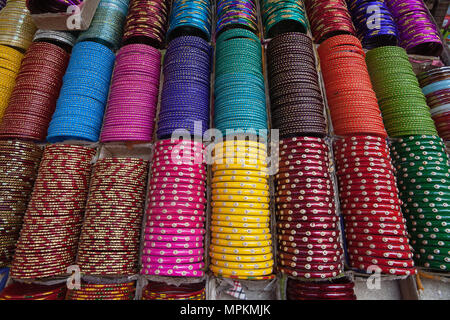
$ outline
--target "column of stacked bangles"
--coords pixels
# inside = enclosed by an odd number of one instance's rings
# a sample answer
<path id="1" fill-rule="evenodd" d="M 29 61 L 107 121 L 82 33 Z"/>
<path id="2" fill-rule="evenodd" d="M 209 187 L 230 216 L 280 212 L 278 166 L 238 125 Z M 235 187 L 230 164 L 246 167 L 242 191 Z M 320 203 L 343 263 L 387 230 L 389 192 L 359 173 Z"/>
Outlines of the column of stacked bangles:
<path id="1" fill-rule="evenodd" d="M 154 155 L 152 162 L 151 177 L 148 193 L 147 215 L 142 256 L 142 264 L 141 275 L 152 275 L 188 277 L 202 277 L 204 273 L 204 237 L 205 231 L 204 227 L 206 204 L 205 192 L 206 188 L 206 171 L 203 161 L 203 144 L 199 142 L 167 139 L 158 141 L 155 146 Z"/>
<path id="2" fill-rule="evenodd" d="M 321 282 L 301 281 L 292 279 L 288 279 L 287 284 L 286 296 L 287 300 L 356 300 L 356 296 L 354 292 L 354 283 L 348 279 L 344 278 L 340 278 L 329 282 Z"/>
<path id="3" fill-rule="evenodd" d="M 206 297 L 205 282 L 196 283 L 187 285 L 172 285 L 166 284 L 159 282 L 149 281 L 148 285 L 143 289 L 142 296 L 142 300 L 205 300 Z"/>
<path id="4" fill-rule="evenodd" d="M 339 195 L 345 226 L 345 237 L 347 242 L 349 263 L 351 268 L 366 272 L 370 266 L 376 266 L 383 274 L 400 275 L 410 275 L 416 272 L 409 243 L 404 219 L 400 208 L 401 202 L 398 195 L 398 189 L 386 139 L 387 135 L 380 115 L 380 111 L 375 93 L 372 88 L 361 44 L 356 37 L 348 35 L 339 35 L 331 38 L 323 42 L 318 49 L 320 58 L 330 112 L 333 123 L 335 134 L 345 136 L 334 139 L 334 150 L 339 186 Z"/>
<path id="5" fill-rule="evenodd" d="M 242 140 L 228 140 L 214 145 L 212 192 L 211 241 L 209 253 L 211 260 L 210 269 L 215 275 L 229 278 L 258 280 L 271 278 L 273 269 L 272 238 L 270 231 L 270 222 L 268 172 L 266 161 L 267 155 L 267 147 L 264 143 Z"/>

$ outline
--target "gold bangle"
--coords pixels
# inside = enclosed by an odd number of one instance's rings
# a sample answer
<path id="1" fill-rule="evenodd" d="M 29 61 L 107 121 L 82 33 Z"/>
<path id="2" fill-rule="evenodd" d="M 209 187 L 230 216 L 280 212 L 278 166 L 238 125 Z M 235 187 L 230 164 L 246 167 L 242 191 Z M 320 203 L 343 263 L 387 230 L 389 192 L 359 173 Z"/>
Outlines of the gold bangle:
<path id="1" fill-rule="evenodd" d="M 268 173 L 268 169 L 266 166 L 250 164 L 213 164 L 212 167 L 213 172 L 217 171 L 226 170 L 250 170 L 259 171 L 263 172 Z"/>
<path id="2" fill-rule="evenodd" d="M 240 195 L 259 196 L 263 196 L 267 197 L 269 196 L 269 192 L 265 190 L 245 189 L 224 188 L 215 188 L 211 191 L 213 195 Z"/>
<path id="3" fill-rule="evenodd" d="M 272 238 L 271 234 L 255 235 L 234 234 L 219 233 L 215 232 L 211 234 L 211 238 L 217 238 L 227 240 L 231 240 L 250 241 L 254 241 L 269 240 Z"/>
<path id="4" fill-rule="evenodd" d="M 214 207 L 237 207 L 241 208 L 258 209 L 267 209 L 269 208 L 269 204 L 265 203 L 261 203 L 241 202 L 228 202 L 224 201 L 216 202 L 213 201 L 211 205 Z"/>
<path id="5" fill-rule="evenodd" d="M 243 202 L 260 202 L 267 203 L 271 202 L 269 197 L 251 196 L 243 195 L 245 196 L 239 195 L 213 195 L 212 198 L 213 201 L 222 201 Z"/>
<path id="6" fill-rule="evenodd" d="M 212 210 L 212 214 L 223 214 L 240 215 L 261 216 L 270 216 L 270 210 L 266 209 L 250 209 L 240 208 L 222 207 L 218 207 L 214 208 L 213 206 Z"/>
<path id="7" fill-rule="evenodd" d="M 226 215 L 214 214 L 213 212 L 212 216 L 212 220 L 229 221 L 238 222 L 259 223 L 269 223 L 270 221 L 270 217 L 268 216 L 257 216 L 237 215 Z"/>
<path id="8" fill-rule="evenodd" d="M 245 276 L 249 277 L 266 275 L 271 274 L 273 270 L 272 267 L 265 269 L 242 270 L 240 269 L 230 269 L 216 266 L 211 264 L 210 267 L 211 271 L 215 274 L 219 276 Z"/>
<path id="9" fill-rule="evenodd" d="M 238 228 L 247 228 L 251 229 L 264 228 L 270 228 L 269 223 L 256 223 L 236 222 L 230 221 L 212 220 L 210 225 L 217 226 L 227 227 Z"/>
<path id="10" fill-rule="evenodd" d="M 242 182 L 216 182 L 218 183 L 214 183 L 210 186 L 214 189 L 213 190 L 217 188 L 227 188 L 246 189 L 265 190 L 269 190 L 269 185 L 266 183 L 262 183 Z"/>
<path id="11" fill-rule="evenodd" d="M 228 268 L 235 269 L 264 269 L 272 267 L 274 264 L 273 260 L 271 260 L 264 262 L 256 262 L 252 263 L 224 261 L 224 260 L 211 259 L 211 264 L 215 265 L 215 266 Z"/>
<path id="12" fill-rule="evenodd" d="M 257 241 L 248 241 L 230 240 L 226 240 L 218 238 L 211 238 L 211 243 L 219 246 L 238 247 L 251 248 L 256 247 L 267 246 L 271 246 L 273 241 L 269 240 Z"/>
<path id="13" fill-rule="evenodd" d="M 224 254 L 212 252 L 209 252 L 210 258 L 214 259 L 233 262 L 263 262 L 273 260 L 273 254 L 271 253 L 260 255 L 242 255 Z"/>
<path id="14" fill-rule="evenodd" d="M 225 227 L 215 226 L 211 226 L 211 232 L 223 233 L 234 234 L 270 234 L 270 229 L 268 228 L 248 229 L 250 228 L 235 228 Z"/>
<path id="15" fill-rule="evenodd" d="M 213 252 L 229 254 L 246 255 L 251 255 L 255 254 L 258 255 L 270 253 L 272 252 L 272 246 L 268 246 L 255 248 L 235 247 L 219 246 L 220 245 L 211 244 L 210 247 L 210 251 Z"/>
<path id="16" fill-rule="evenodd" d="M 267 172 L 260 171 L 254 170 L 220 170 L 214 172 L 214 176 L 244 176 L 257 177 L 261 177 L 268 178 L 269 176 Z"/>

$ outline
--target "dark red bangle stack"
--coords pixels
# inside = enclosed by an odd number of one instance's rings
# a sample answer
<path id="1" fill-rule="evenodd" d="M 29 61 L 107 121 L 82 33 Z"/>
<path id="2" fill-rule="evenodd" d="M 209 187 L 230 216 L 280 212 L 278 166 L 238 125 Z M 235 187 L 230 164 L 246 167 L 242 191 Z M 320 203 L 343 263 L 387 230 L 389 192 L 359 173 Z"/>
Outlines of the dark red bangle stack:
<path id="1" fill-rule="evenodd" d="M 387 137 L 376 95 L 372 87 L 371 81 L 365 61 L 365 55 L 360 42 L 357 38 L 351 35 L 340 35 L 331 38 L 323 42 L 318 49 L 321 67 L 325 85 L 328 105 L 333 125 L 334 133 L 342 136 L 360 134 L 367 134 L 376 135 L 382 137 Z"/>
<path id="2" fill-rule="evenodd" d="M 203 282 L 199 283 L 185 284 L 179 286 L 166 284 L 161 282 L 150 281 L 147 285 L 143 290 L 142 296 L 142 300 L 206 300 L 205 283 Z"/>
<path id="3" fill-rule="evenodd" d="M 272 128 L 280 130 L 280 137 L 284 138 L 301 134 L 318 136 L 322 137 L 326 135 L 326 123 L 324 113 L 324 107 L 317 73 L 312 40 L 305 34 L 292 32 L 278 35 L 269 42 L 267 50 L 271 106 L 272 112 Z"/>
<path id="4" fill-rule="evenodd" d="M 98 283 L 90 283 L 82 282 L 80 286 L 81 288 L 77 290 L 68 290 L 66 300 L 133 300 L 135 295 L 136 285 L 135 281 L 130 282 L 120 283 L 106 283 L 102 284 Z"/>
<path id="5" fill-rule="evenodd" d="M 335 140 L 334 149 L 338 177 L 341 208 L 344 217 L 348 256 L 351 268 L 366 271 L 373 265 L 377 266 L 383 274 L 397 275 L 401 276 L 415 274 L 415 269 L 405 223 L 401 210 L 401 202 L 399 198 L 397 185 L 387 143 L 384 138 L 372 136 L 354 136 Z"/>
<path id="6" fill-rule="evenodd" d="M 329 149 L 325 141 L 321 138 L 303 137 L 297 137 L 280 141 L 280 157 L 279 168 L 276 178 L 277 191 L 276 195 L 278 238 L 278 265 L 281 272 L 295 277 L 311 279 L 321 279 L 334 278 L 343 272 L 343 252 L 340 241 L 339 220 L 336 211 L 333 185 L 329 171 Z"/>
<path id="7" fill-rule="evenodd" d="M 337 279 L 325 282 L 306 282 L 290 279 L 287 282 L 286 295 L 288 300 L 357 300 L 354 291 L 354 283 L 350 280 L 346 278 Z"/>
<path id="8" fill-rule="evenodd" d="M 0 127 L 0 137 L 13 138 L 18 138 L 36 141 L 44 141 L 46 137 L 47 131 L 51 118 L 56 107 L 56 103 L 62 84 L 62 79 L 68 64 L 69 58 L 69 54 L 63 49 L 56 45 L 45 42 L 34 42 L 27 51 L 24 58 L 18 75 L 16 79 L 16 83 L 3 117 Z"/>
<path id="9" fill-rule="evenodd" d="M 314 37 L 315 43 L 320 43 L 330 37 L 341 34 L 349 34 L 356 35 L 355 29 L 352 23 L 351 15 L 347 7 L 345 0 L 306 0 L 305 3 L 309 22 L 310 22 L 312 32 Z"/>
<path id="10" fill-rule="evenodd" d="M 31 283 L 13 282 L 3 290 L 0 295 L 0 300 L 64 300 L 67 288 L 65 283 L 61 284 L 48 285 Z"/>
<path id="11" fill-rule="evenodd" d="M 168 14 L 170 11 L 170 1 L 164 0 L 154 0 L 150 1 L 146 0 L 131 0 L 129 6 L 124 29 L 122 40 L 123 45 L 135 43 L 144 43 L 160 49 L 163 45 L 168 23 Z"/>
<path id="12" fill-rule="evenodd" d="M 83 215 L 87 198 L 92 159 L 96 150 L 88 147 L 60 144 L 62 145 L 49 145 L 45 149 L 34 186 L 33 192 L 25 215 L 24 221 L 11 269 L 11 277 L 17 279 L 29 279 L 42 278 L 66 274 L 68 266 L 73 265 L 75 261 L 76 250 L 83 220 Z"/>
<path id="13" fill-rule="evenodd" d="M 93 167 L 86 211 L 78 251 L 77 262 L 83 274 L 92 275 L 132 275 L 138 272 L 139 243 L 145 196 L 145 191 L 149 164 L 147 160 L 128 158 L 106 158 L 97 161 Z"/>

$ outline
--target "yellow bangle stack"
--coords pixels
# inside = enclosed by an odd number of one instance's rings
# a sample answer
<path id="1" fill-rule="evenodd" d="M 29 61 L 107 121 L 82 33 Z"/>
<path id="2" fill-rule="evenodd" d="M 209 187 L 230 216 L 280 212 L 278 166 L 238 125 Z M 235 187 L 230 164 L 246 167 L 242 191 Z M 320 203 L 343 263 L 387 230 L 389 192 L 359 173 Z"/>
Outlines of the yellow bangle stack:
<path id="1" fill-rule="evenodd" d="M 9 99 L 11 95 L 15 85 L 15 81 L 19 71 L 23 57 L 23 54 L 16 50 L 12 48 L 2 45 L 0 45 L 0 111 L 0 122 L 7 107 Z"/>

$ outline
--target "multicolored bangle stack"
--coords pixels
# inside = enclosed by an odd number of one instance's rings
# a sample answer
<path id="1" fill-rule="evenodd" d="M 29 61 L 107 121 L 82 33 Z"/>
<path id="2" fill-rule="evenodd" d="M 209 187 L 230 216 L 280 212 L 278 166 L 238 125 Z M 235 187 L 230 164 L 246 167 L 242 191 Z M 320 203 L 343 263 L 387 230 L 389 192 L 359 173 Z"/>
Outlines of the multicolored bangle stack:
<path id="1" fill-rule="evenodd" d="M 32 19 L 29 11 L 24 0 L 8 0 L 5 7 L 0 12 L 0 45 L 10 46 L 19 50 L 25 52 L 31 44 L 34 35 L 36 31 L 36 27 Z"/>
<path id="2" fill-rule="evenodd" d="M 167 26 L 168 16 L 170 9 L 170 1 L 166 0 L 155 0 L 151 1 L 145 0 L 130 0 L 129 10 L 126 19 L 122 41 L 123 45 L 135 43 L 143 43 L 151 45 L 157 48 L 161 48 L 164 42 Z"/>
<path id="3" fill-rule="evenodd" d="M 421 73 L 417 76 L 423 93 L 427 100 L 427 104 L 431 109 L 431 115 L 434 121 L 440 137 L 445 141 L 450 141 L 450 67 L 438 67 Z"/>
<path id="4" fill-rule="evenodd" d="M 167 38 L 170 41 L 179 36 L 198 36 L 209 42 L 211 37 L 211 0 L 174 0 L 172 4 L 172 9 L 170 17 L 170 21 Z"/>
<path id="5" fill-rule="evenodd" d="M 1 224 L 0 233 L 0 267 L 9 265 L 13 257 L 14 251 L 20 232 L 28 201 L 32 191 L 42 153 L 42 149 L 33 143 L 16 141 L 0 141 L 0 184 L 3 186 L 0 190 L 0 201 L 1 205 L 0 214 L 0 220 Z"/>
<path id="6" fill-rule="evenodd" d="M 305 282 L 292 279 L 288 279 L 287 283 L 286 294 L 288 300 L 356 300 L 356 296 L 354 292 L 354 283 L 346 278 L 340 278 L 340 279 L 323 282 Z"/>
<path id="7" fill-rule="evenodd" d="M 106 46 L 115 52 L 119 48 L 123 33 L 123 28 L 128 11 L 129 0 L 101 0 L 97 8 L 91 23 L 88 29 L 80 34 L 77 40 L 78 42 L 87 41 L 92 41 L 100 43 Z"/>
<path id="8" fill-rule="evenodd" d="M 435 55 L 439 56 L 443 49 L 443 45 L 438 28 L 430 16 L 427 8 L 425 5 L 423 0 L 385 0 L 386 3 L 393 16 L 399 32 L 400 39 L 400 44 L 408 53 L 413 54 Z"/>
<path id="9" fill-rule="evenodd" d="M 164 59 L 163 73 L 164 77 L 157 133 L 158 139 L 163 139 L 170 138 L 173 132 L 178 129 L 186 131 L 191 135 L 202 137 L 204 132 L 209 129 L 210 107 L 210 90 L 211 62 L 212 48 L 206 41 L 201 38 L 193 36 L 181 36 L 171 41 L 168 46 Z"/>
<path id="10" fill-rule="evenodd" d="M 268 70 L 272 114 L 272 128 L 280 130 L 279 135 L 283 138 L 302 134 L 324 137 L 326 133 L 326 122 L 324 114 L 324 106 L 317 73 L 312 40 L 308 36 L 301 33 L 286 33 L 277 36 L 270 41 L 267 48 Z"/>
<path id="11" fill-rule="evenodd" d="M 400 276 L 415 274 L 416 270 L 413 262 L 411 248 L 409 244 L 405 222 L 401 210 L 401 201 L 399 197 L 394 171 L 386 140 L 380 137 L 370 136 L 352 136 L 338 139 L 334 143 L 334 149 L 339 185 L 339 196 L 345 224 L 345 231 L 349 261 L 351 267 L 369 273 L 371 266 L 376 266 L 381 273 Z"/>
<path id="12" fill-rule="evenodd" d="M 239 131 L 244 131 L 248 133 L 259 134 L 261 130 L 265 135 L 267 128 L 267 118 L 265 88 L 264 79 L 262 71 L 262 50 L 259 38 L 249 31 L 242 29 L 234 29 L 224 32 L 218 37 L 216 45 L 215 88 L 214 117 L 215 128 L 221 131 L 224 136 Z"/>
<path id="13" fill-rule="evenodd" d="M 370 50 L 366 56 L 367 65 L 374 89 L 376 93 L 386 128 L 390 137 L 396 137 L 419 134 L 436 135 L 437 133 L 435 126 L 430 114 L 430 111 L 408 58 L 406 51 L 399 47 L 386 46 Z"/>
<path id="14" fill-rule="evenodd" d="M 24 58 L 18 75 L 16 79 L 16 83 L 3 117 L 0 127 L 0 137 L 7 138 L 18 138 L 36 141 L 44 141 L 46 137 L 47 131 L 51 118 L 56 107 L 56 103 L 62 84 L 62 79 L 69 60 L 69 54 L 63 49 L 56 45 L 45 42 L 34 42 L 27 51 Z"/>
<path id="15" fill-rule="evenodd" d="M 143 249 L 141 274 L 150 275 L 189 277 L 202 277 L 204 273 L 204 237 L 205 231 L 204 227 L 206 204 L 205 194 L 206 190 L 206 170 L 203 164 L 203 151 L 204 147 L 201 142 L 168 139 L 158 141 L 155 146 L 155 150 L 152 165 L 151 179 L 149 187 L 146 228 Z"/>
<path id="16" fill-rule="evenodd" d="M 341 136 L 359 134 L 371 134 L 386 138 L 387 135 L 384 127 L 383 122 L 375 93 L 372 88 L 371 81 L 364 58 L 365 55 L 360 42 L 357 38 L 351 35 L 340 35 L 331 38 L 323 42 L 318 49 L 329 109 L 332 121 L 334 133 Z"/>
<path id="17" fill-rule="evenodd" d="M 307 13 L 315 43 L 320 43 L 333 36 L 343 34 L 357 35 L 353 25 L 351 16 L 346 4 L 345 0 L 306 0 L 306 5 Z"/>
<path id="18" fill-rule="evenodd" d="M 415 260 L 417 265 L 433 270 L 446 272 L 450 271 L 450 239 L 448 226 L 450 222 L 450 167 L 449 158 L 445 151 L 443 140 L 437 136 L 415 135 L 392 141 L 391 148 L 394 161 L 396 167 L 401 199 L 403 200 L 403 211 L 407 219 L 408 230 L 412 245 L 415 251 Z"/>
<path id="19" fill-rule="evenodd" d="M 216 36 L 220 36 L 221 33 L 230 29 L 239 28 L 252 31 L 256 36 L 259 32 L 258 27 L 258 16 L 256 4 L 255 0 L 218 0 L 216 4 L 217 9 Z"/>
<path id="20" fill-rule="evenodd" d="M 135 293 L 135 281 L 123 283 L 114 283 L 102 284 L 81 282 L 81 288 L 77 290 L 69 290 L 67 293 L 66 300 L 133 300 Z"/>
<path id="21" fill-rule="evenodd" d="M 293 0 L 280 1 L 272 0 L 260 0 L 261 5 L 263 22 L 266 38 L 272 38 L 283 33 L 290 32 L 300 32 L 306 34 L 309 28 L 303 1 Z"/>
<path id="22" fill-rule="evenodd" d="M 205 288 L 205 284 L 203 281 L 202 283 L 186 284 L 178 286 L 165 284 L 165 283 L 150 281 L 147 285 L 143 290 L 142 295 L 142 300 L 205 300 L 206 296 Z"/>
<path id="23" fill-rule="evenodd" d="M 91 167 L 91 161 L 96 151 L 92 148 L 65 144 L 59 145 L 49 145 L 45 149 L 34 186 L 33 192 L 24 217 L 24 221 L 11 269 L 11 277 L 15 279 L 34 279 L 67 274 L 67 267 L 74 265 L 78 239 L 80 234 L 87 197 Z"/>
<path id="24" fill-rule="evenodd" d="M 122 47 L 118 52 L 110 90 L 109 98 L 100 139 L 102 142 L 119 141 L 151 141 L 153 136 L 154 123 L 158 100 L 160 76 L 161 53 L 156 49 L 150 46 L 142 44 L 132 44 Z"/>
<path id="25" fill-rule="evenodd" d="M 394 19 L 387 6 L 384 0 L 347 0 L 347 4 L 350 10 L 357 33 L 358 37 L 362 43 L 362 47 L 369 49 L 388 45 L 395 46 L 398 42 L 398 31 Z"/>
<path id="26" fill-rule="evenodd" d="M 56 109 L 49 126 L 47 139 L 50 143 L 73 139 L 77 140 L 98 141 L 103 120 L 104 112 L 109 90 L 111 76 L 114 65 L 115 56 L 113 52 L 103 45 L 93 42 L 80 42 L 75 45 L 65 74 L 63 78 L 63 85 L 56 105 Z"/>
<path id="27" fill-rule="evenodd" d="M 298 278 L 315 279 L 324 279 L 338 277 L 343 271 L 343 252 L 340 241 L 339 220 L 336 211 L 333 183 L 329 171 L 328 144 L 321 138 L 303 137 L 295 137 L 280 141 L 279 148 L 280 159 L 278 171 L 276 175 L 276 198 L 278 237 L 278 268 L 281 272 Z"/>
<path id="28" fill-rule="evenodd" d="M 139 243 L 145 196 L 145 190 L 149 164 L 146 160 L 130 158 L 105 158 L 97 161 L 93 166 L 85 217 L 83 224 L 77 258 L 77 263 L 80 267 L 81 273 L 88 275 L 135 275 L 138 270 Z"/>
<path id="29" fill-rule="evenodd" d="M 261 142 L 242 140 L 230 140 L 214 145 L 214 157 L 212 187 L 212 200 L 211 243 L 209 252 L 211 259 L 210 269 L 215 275 L 230 278 L 259 280 L 271 278 L 273 269 L 272 239 L 270 231 L 270 222 L 268 172 L 266 161 L 267 155 L 267 146 Z"/>
<path id="30" fill-rule="evenodd" d="M 16 50 L 12 48 L 0 44 L 0 70 L 2 77 L 0 80 L 0 92 L 2 96 L 0 100 L 0 122 L 8 105 L 9 100 L 14 88 L 15 84 L 15 80 L 17 76 L 21 66 L 21 62 L 23 58 L 23 54 Z"/>
<path id="31" fill-rule="evenodd" d="M 13 282 L 5 288 L 0 294 L 0 300 L 64 300 L 67 288 L 65 284 L 58 284 L 50 285 L 27 283 L 17 282 Z"/>

